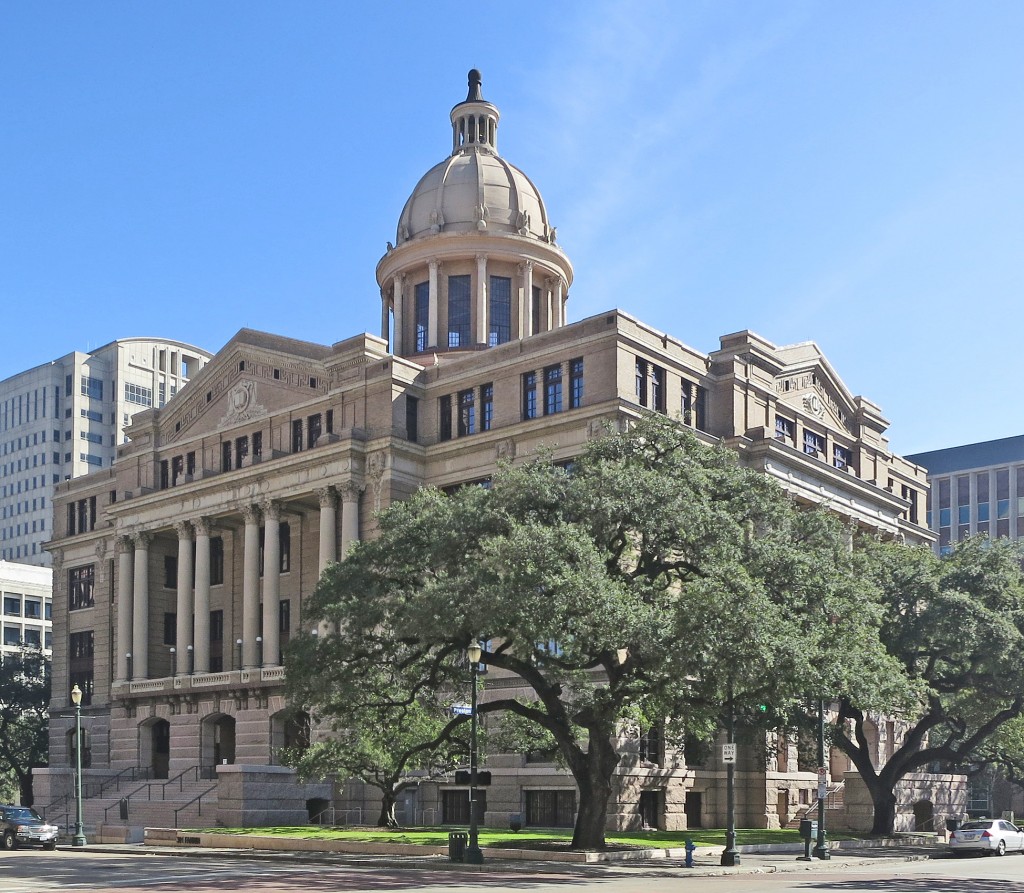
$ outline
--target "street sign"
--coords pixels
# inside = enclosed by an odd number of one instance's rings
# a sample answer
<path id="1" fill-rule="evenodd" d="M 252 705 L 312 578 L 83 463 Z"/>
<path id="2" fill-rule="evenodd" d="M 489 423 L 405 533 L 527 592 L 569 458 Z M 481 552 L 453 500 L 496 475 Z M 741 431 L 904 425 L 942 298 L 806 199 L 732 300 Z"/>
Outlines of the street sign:
<path id="1" fill-rule="evenodd" d="M 827 767 L 820 767 L 817 769 L 818 779 L 817 799 L 824 800 L 827 795 Z"/>
<path id="2" fill-rule="evenodd" d="M 727 743 L 722 745 L 721 758 L 723 764 L 735 764 L 737 760 L 736 743 Z"/>
<path id="3" fill-rule="evenodd" d="M 454 715 L 463 715 L 467 716 L 472 715 L 472 707 L 469 705 L 454 704 L 451 709 Z"/>

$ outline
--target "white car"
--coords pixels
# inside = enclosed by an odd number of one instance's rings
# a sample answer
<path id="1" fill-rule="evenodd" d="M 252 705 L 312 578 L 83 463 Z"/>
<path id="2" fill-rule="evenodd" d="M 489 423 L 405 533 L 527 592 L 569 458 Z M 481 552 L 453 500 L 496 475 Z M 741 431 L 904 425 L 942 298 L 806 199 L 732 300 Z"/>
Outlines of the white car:
<path id="1" fill-rule="evenodd" d="M 954 856 L 958 856 L 968 852 L 978 852 L 1002 856 L 1008 851 L 1024 851 L 1024 830 L 1005 820 L 992 819 L 966 821 L 956 830 L 950 833 L 948 844 Z"/>

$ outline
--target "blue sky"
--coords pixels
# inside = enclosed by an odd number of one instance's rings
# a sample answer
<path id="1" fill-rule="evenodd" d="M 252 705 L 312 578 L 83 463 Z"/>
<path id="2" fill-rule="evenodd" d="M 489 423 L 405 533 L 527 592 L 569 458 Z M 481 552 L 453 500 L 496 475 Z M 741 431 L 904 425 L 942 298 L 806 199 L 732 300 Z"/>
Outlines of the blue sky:
<path id="1" fill-rule="evenodd" d="M 816 340 L 851 390 L 882 405 L 895 451 L 907 453 L 1024 432 L 1019 396 L 1024 258 L 1024 2 L 544 2 L 497 3 L 179 2 L 0 4 L 0 270 L 0 379 L 68 352 L 135 335 L 161 335 L 217 350 L 243 325 L 326 344 L 380 325 L 374 270 L 417 178 L 450 151 L 449 107 L 465 97 L 466 70 L 481 68 L 484 96 L 501 109 L 500 152 L 536 182 L 577 272 L 569 303 L 570 321 L 618 307 L 706 352 L 717 348 L 719 336 L 748 327 L 777 344 Z"/>

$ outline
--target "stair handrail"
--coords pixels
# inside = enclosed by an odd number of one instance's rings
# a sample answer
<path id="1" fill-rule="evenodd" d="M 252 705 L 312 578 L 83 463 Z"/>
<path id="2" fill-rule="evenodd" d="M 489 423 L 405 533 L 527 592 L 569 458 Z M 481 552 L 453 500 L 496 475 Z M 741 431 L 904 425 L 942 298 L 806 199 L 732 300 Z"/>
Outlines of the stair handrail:
<path id="1" fill-rule="evenodd" d="M 176 829 L 178 824 L 178 817 L 179 813 L 190 806 L 194 803 L 198 802 L 199 804 L 198 814 L 201 816 L 202 798 L 217 790 L 217 785 L 215 784 L 207 790 L 201 793 L 197 796 L 174 811 L 174 822 Z"/>
<path id="2" fill-rule="evenodd" d="M 104 794 L 110 785 L 114 785 L 114 789 L 119 792 L 121 783 L 125 776 L 129 776 L 129 780 L 135 781 L 137 772 L 141 778 L 148 778 L 151 771 L 149 767 L 138 767 L 132 766 L 120 771 L 101 782 L 99 788 L 95 793 L 84 795 L 90 797 L 102 798 Z"/>

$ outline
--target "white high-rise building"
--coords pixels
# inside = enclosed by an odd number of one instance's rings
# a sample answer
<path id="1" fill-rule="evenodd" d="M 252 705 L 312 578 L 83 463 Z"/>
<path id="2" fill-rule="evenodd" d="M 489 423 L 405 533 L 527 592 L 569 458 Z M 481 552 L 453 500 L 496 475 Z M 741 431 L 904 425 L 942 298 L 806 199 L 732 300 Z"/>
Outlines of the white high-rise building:
<path id="1" fill-rule="evenodd" d="M 210 358 L 210 354 L 187 343 L 151 338 L 119 339 L 86 354 L 78 351 L 0 381 L 0 559 L 49 567 L 51 557 L 41 547 L 51 536 L 53 487 L 59 482 L 113 464 L 117 445 L 125 441 L 122 431 L 136 411 L 164 405 Z"/>
<path id="2" fill-rule="evenodd" d="M 42 648 L 48 656 L 51 652 L 52 626 L 51 614 L 52 596 L 52 572 L 47 568 L 0 560 L 0 588 L 3 600 L 3 612 L 0 621 L 0 655 L 18 652 L 25 646 Z"/>

